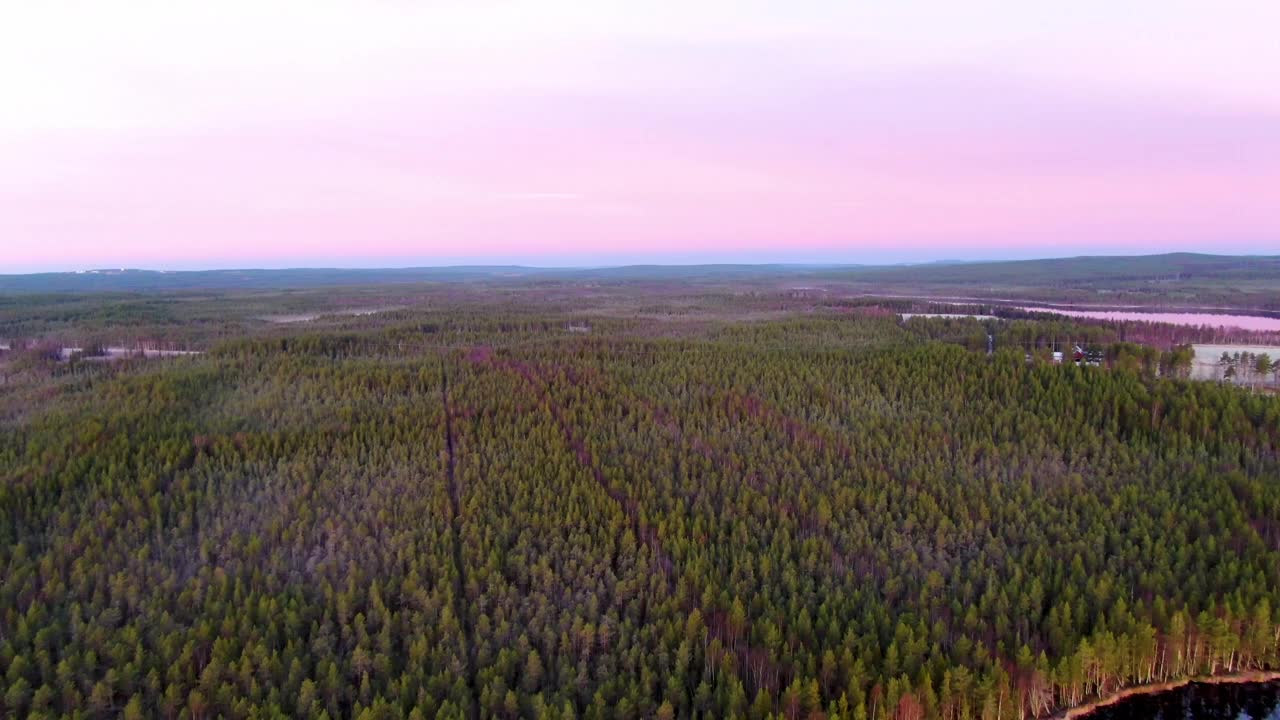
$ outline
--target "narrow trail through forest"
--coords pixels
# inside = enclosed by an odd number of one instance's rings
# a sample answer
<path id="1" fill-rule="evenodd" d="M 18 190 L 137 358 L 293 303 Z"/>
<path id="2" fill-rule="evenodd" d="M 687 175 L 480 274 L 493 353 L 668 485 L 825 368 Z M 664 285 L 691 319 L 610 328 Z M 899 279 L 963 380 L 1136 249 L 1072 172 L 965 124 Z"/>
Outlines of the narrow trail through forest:
<path id="1" fill-rule="evenodd" d="M 602 489 L 622 510 L 638 540 L 650 548 L 672 596 L 677 594 L 675 563 L 662 544 L 655 527 L 651 527 L 641 519 L 638 502 L 627 494 L 610 487 L 596 459 L 565 415 L 565 408 L 557 402 L 552 392 L 552 373 L 549 368 L 521 361 L 486 356 L 483 360 L 493 367 L 513 374 L 521 378 L 541 396 L 543 403 L 559 427 L 569 448 L 584 467 L 590 472 Z M 696 610 L 702 615 L 712 637 L 719 639 L 736 658 L 748 677 L 754 681 L 747 686 L 754 692 L 762 687 L 776 693 L 789 673 L 783 673 L 783 667 L 766 649 L 749 643 L 752 633 L 749 626 L 734 633 L 728 628 L 726 612 L 714 613 L 702 608 L 694 597 L 677 598 L 689 613 Z M 591 384 L 601 384 L 602 378 L 591 378 Z"/>
<path id="2" fill-rule="evenodd" d="M 451 512 L 451 527 L 453 561 L 455 566 L 453 595 L 454 599 L 454 612 L 462 626 L 466 668 L 466 682 L 470 696 L 467 711 L 469 720 L 477 720 L 479 707 L 474 629 L 470 615 L 466 607 L 465 590 L 467 586 L 466 565 L 462 555 L 461 532 L 460 493 L 456 478 L 456 452 L 452 408 L 449 398 L 449 379 L 447 367 L 442 363 L 442 385 L 441 396 L 445 422 L 445 434 L 447 454 L 446 473 Z"/>
<path id="3" fill-rule="evenodd" d="M 573 431 L 561 408 L 553 400 L 550 389 L 550 383 L 537 372 L 524 364 L 513 361 L 499 362 L 490 360 L 495 367 L 513 374 L 520 378 L 534 390 L 555 421 L 563 436 L 566 446 L 582 466 L 587 469 L 606 495 L 618 505 L 632 528 L 638 542 L 645 542 L 637 515 L 629 506 L 627 498 L 612 490 L 591 453 Z M 615 598 L 614 588 L 605 586 L 604 608 L 612 608 Z M 620 576 L 619 558 L 616 552 L 612 560 L 612 570 L 615 580 Z M 660 547 L 651 546 L 656 558 L 665 559 L 665 555 Z M 620 536 L 617 543 L 620 552 L 622 545 Z"/>

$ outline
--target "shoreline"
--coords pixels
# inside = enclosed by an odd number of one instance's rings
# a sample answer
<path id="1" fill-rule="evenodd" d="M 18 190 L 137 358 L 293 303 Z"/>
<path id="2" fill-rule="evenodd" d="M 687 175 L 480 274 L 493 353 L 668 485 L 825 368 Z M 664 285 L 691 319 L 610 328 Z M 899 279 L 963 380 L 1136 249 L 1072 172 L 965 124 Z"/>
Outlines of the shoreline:
<path id="1" fill-rule="evenodd" d="M 1187 305 L 1172 303 L 1139 304 L 1101 303 L 1089 301 L 1053 300 L 964 295 L 941 295 L 928 292 L 917 294 L 863 292 L 842 297 L 853 299 L 860 298 L 876 298 L 933 301 L 949 304 L 1027 305 L 1058 309 L 1074 309 L 1094 311 L 1194 314 L 1228 315 L 1237 314 L 1274 319 L 1280 317 L 1280 311 L 1272 308 L 1251 306 Z"/>
<path id="2" fill-rule="evenodd" d="M 1042 720 L 1073 720 L 1089 714 L 1100 708 L 1109 706 L 1131 697 L 1156 694 L 1182 688 L 1191 684 L 1232 684 L 1265 683 L 1280 680 L 1280 670 L 1259 670 L 1230 674 L 1192 676 L 1180 679 L 1127 687 L 1101 698 L 1065 709 L 1047 716 Z"/>

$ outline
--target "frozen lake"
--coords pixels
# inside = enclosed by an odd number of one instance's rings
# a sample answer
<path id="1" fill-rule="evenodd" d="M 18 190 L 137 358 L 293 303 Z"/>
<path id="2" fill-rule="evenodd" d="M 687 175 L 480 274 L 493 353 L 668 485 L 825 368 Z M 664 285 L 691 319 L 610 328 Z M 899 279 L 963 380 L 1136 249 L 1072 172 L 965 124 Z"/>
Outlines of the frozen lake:
<path id="1" fill-rule="evenodd" d="M 202 354 L 202 351 L 172 350 L 146 348 L 107 347 L 102 349 L 103 354 L 88 356 L 84 359 L 93 360 L 109 360 L 122 359 L 130 357 L 144 357 L 148 358 L 165 357 L 176 357 Z M 69 360 L 74 354 L 84 352 L 81 347 L 62 347 L 59 352 L 62 360 Z"/>
<path id="2" fill-rule="evenodd" d="M 1204 326 L 1219 327 L 1231 327 L 1254 331 L 1280 331 L 1280 318 L 1247 315 L 1204 313 L 1171 313 L 1128 311 L 1062 309 L 1052 307 L 1019 306 L 1018 309 L 1035 312 L 1045 312 L 1075 317 L 1120 321 L 1132 321 L 1155 322 L 1196 327 Z"/>

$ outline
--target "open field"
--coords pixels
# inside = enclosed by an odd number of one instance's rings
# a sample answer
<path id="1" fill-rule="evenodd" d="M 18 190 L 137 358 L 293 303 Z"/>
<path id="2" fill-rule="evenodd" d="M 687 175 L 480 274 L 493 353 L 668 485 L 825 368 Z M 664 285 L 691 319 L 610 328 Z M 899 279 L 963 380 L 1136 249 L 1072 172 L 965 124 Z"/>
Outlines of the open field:
<path id="1" fill-rule="evenodd" d="M 1242 345 L 1194 344 L 1195 358 L 1191 378 L 1203 380 L 1222 380 L 1229 365 L 1224 365 L 1220 359 L 1224 353 L 1230 356 L 1241 354 L 1255 357 L 1265 355 L 1273 360 L 1280 360 L 1280 345 Z M 1248 362 L 1240 363 L 1235 382 L 1242 384 L 1249 384 L 1267 387 L 1274 387 L 1280 385 L 1280 377 L 1273 372 L 1262 375 L 1248 372 Z"/>

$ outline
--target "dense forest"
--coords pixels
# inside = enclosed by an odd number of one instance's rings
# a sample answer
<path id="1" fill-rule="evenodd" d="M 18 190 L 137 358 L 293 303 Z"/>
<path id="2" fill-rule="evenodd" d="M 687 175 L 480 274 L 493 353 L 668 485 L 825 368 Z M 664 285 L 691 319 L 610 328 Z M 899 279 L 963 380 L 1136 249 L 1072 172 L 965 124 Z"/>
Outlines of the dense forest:
<path id="1" fill-rule="evenodd" d="M 154 316 L 145 332 L 206 349 L 202 355 L 103 362 L 11 349 L 0 399 L 0 710 L 8 717 L 649 718 L 843 718 L 851 720 L 1028 720 L 1137 683 L 1280 666 L 1280 399 L 1237 387 L 1179 379 L 1177 348 L 1154 351 L 1090 326 L 1028 317 L 1002 326 L 1007 342 L 989 353 L 984 323 L 898 316 L 863 302 L 812 313 L 777 313 L 776 298 L 710 301 L 754 316 L 722 321 L 669 296 L 615 318 L 566 311 L 555 303 L 462 304 L 252 331 L 203 309 L 204 330 L 166 324 L 172 307 L 131 298 Z M 1065 334 L 1109 345 L 1102 366 L 1055 365 L 1024 350 Z M 7 327 L 72 333 L 57 309 L 30 313 L 11 302 Z M 110 329 L 85 299 L 57 301 L 89 317 L 94 338 Z"/>

